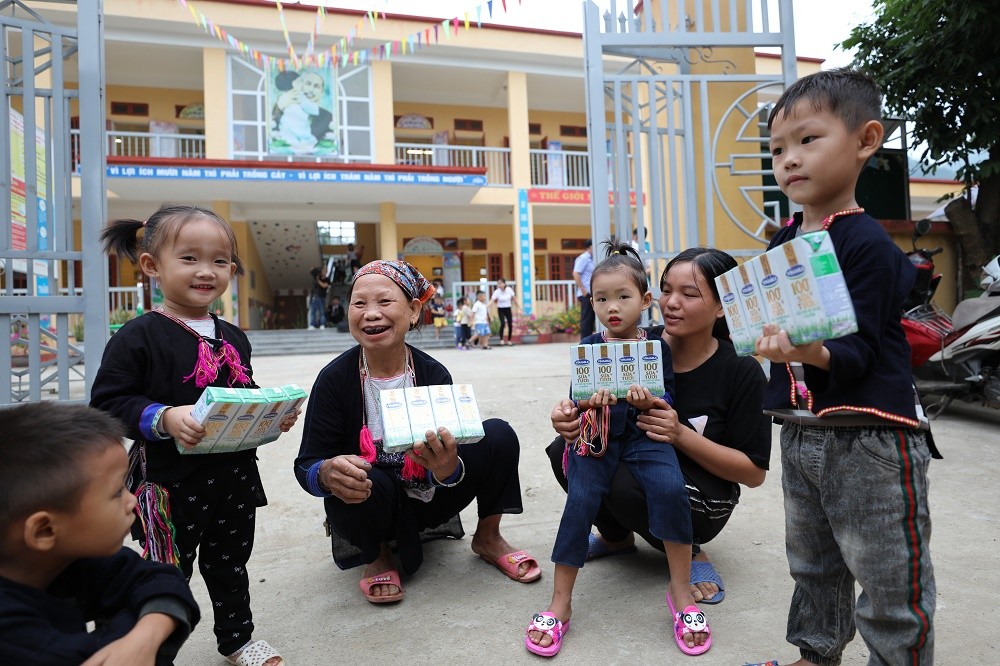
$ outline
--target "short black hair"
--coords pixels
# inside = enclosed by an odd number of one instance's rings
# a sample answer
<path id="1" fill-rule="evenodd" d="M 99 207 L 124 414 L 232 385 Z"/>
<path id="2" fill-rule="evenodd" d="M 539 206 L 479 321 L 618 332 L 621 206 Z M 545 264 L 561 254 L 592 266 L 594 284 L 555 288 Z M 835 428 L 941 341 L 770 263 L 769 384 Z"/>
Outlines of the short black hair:
<path id="1" fill-rule="evenodd" d="M 714 300 L 721 305 L 721 300 L 715 278 L 738 266 L 735 259 L 727 253 L 719 249 L 707 247 L 694 247 L 682 251 L 668 262 L 660 277 L 660 289 L 662 293 L 666 278 L 672 267 L 678 264 L 689 263 L 701 273 L 708 285 Z M 728 327 L 725 318 L 718 318 L 713 328 L 713 336 L 722 339 L 730 339 Z"/>
<path id="2" fill-rule="evenodd" d="M 584 245 L 584 249 L 590 248 L 593 244 L 593 240 L 589 238 L 585 240 Z"/>
<path id="3" fill-rule="evenodd" d="M 83 405 L 61 404 L 49 400 L 0 409 L 0 486 L 0 535 L 15 521 L 41 510 L 69 511 L 78 500 L 88 481 L 83 471 L 83 462 L 87 457 L 101 453 L 111 446 L 122 446 L 123 427 L 120 423 L 105 412 Z"/>
<path id="4" fill-rule="evenodd" d="M 779 112 L 784 119 L 799 102 L 807 100 L 815 111 L 826 111 L 840 118 L 846 127 L 852 131 L 871 120 L 881 121 L 883 97 L 881 87 L 872 77 L 858 70 L 847 67 L 817 72 L 799 79 L 783 92 L 771 111 L 767 124 L 768 130 Z"/>

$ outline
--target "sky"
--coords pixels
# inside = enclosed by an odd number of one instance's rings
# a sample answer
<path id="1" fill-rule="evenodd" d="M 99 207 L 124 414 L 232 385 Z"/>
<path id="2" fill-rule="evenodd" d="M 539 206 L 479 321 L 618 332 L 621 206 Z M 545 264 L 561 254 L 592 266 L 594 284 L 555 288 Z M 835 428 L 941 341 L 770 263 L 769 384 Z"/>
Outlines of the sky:
<path id="1" fill-rule="evenodd" d="M 834 49 L 834 44 L 846 38 L 854 25 L 869 21 L 872 16 L 872 0 L 838 0 L 834 2 L 817 0 L 793 0 L 793 19 L 795 30 L 796 56 L 825 58 L 824 68 L 848 65 L 851 60 L 850 54 Z M 506 0 L 508 11 L 505 15 L 501 10 L 501 0 L 494 0 L 494 23 L 577 32 L 583 31 L 583 13 L 581 0 Z M 467 11 L 472 12 L 487 0 L 301 0 L 302 4 L 324 4 L 329 7 L 367 10 L 372 9 L 395 13 L 425 16 L 430 15 L 444 19 L 462 15 Z M 595 0 L 602 13 L 610 7 L 612 0 Z M 617 12 L 627 11 L 627 0 L 618 0 Z M 777 4 L 776 0 L 763 0 L 773 7 Z M 290 0 L 284 0 L 284 4 L 291 4 Z M 762 0 L 752 0 L 755 5 Z"/>

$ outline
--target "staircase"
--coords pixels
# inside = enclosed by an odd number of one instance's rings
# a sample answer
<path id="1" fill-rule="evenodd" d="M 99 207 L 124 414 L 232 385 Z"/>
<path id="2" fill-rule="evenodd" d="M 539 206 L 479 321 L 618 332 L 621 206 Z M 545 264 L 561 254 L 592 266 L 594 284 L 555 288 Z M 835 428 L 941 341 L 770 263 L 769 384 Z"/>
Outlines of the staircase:
<path id="1" fill-rule="evenodd" d="M 339 332 L 333 328 L 315 330 L 299 329 L 277 330 L 249 330 L 245 332 L 252 346 L 253 357 L 265 356 L 326 354 L 332 357 L 353 347 L 357 343 L 350 334 Z M 435 349 L 452 348 L 454 344 L 454 334 L 452 325 L 442 329 L 440 341 L 435 339 L 433 326 L 427 325 L 418 330 L 408 333 L 406 340 L 410 345 L 422 349 Z"/>

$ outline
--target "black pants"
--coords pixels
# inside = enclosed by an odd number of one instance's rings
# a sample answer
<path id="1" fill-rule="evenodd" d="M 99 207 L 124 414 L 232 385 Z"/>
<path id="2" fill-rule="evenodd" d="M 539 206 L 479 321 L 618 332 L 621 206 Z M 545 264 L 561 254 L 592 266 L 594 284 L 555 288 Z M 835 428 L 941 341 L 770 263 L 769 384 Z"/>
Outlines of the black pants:
<path id="1" fill-rule="evenodd" d="M 664 550 L 662 540 L 653 537 L 649 530 L 647 500 L 640 486 L 625 463 L 620 463 L 612 479 L 609 493 L 602 502 L 594 524 L 603 538 L 610 542 L 620 542 L 627 538 L 630 532 L 638 534 L 652 546 L 660 551 Z M 708 516 L 703 511 L 692 510 L 693 552 L 698 554 L 701 544 L 708 542 L 720 533 L 731 514 Z M 563 489 L 567 490 L 567 481 L 562 469 L 564 440 L 558 436 L 546 449 L 554 475 Z M 699 492 L 684 475 L 689 492 Z"/>
<path id="2" fill-rule="evenodd" d="M 588 294 L 587 296 L 577 296 L 581 306 L 580 329 L 580 339 L 582 340 L 595 332 L 595 313 L 591 298 Z"/>
<path id="3" fill-rule="evenodd" d="M 505 326 L 506 324 L 507 335 L 506 339 L 509 343 L 512 333 L 512 308 L 508 307 L 497 307 L 500 324 L 499 325 L 499 336 L 500 340 L 504 340 L 504 334 Z"/>
<path id="4" fill-rule="evenodd" d="M 516 434 L 507 422 L 497 419 L 487 419 L 483 424 L 486 435 L 480 442 L 459 445 L 458 452 L 465 465 L 465 478 L 455 487 L 437 487 L 430 503 L 408 497 L 394 470 L 375 467 L 367 474 L 373 483 L 371 497 L 358 504 L 347 504 L 336 498 L 327 498 L 325 504 L 328 522 L 333 531 L 361 551 L 360 562 L 365 564 L 373 562 L 379 557 L 383 543 L 396 541 L 404 570 L 411 575 L 423 563 L 418 532 L 443 524 L 476 500 L 479 519 L 500 514 L 517 514 L 523 511 L 518 474 L 519 446 Z"/>
<path id="5" fill-rule="evenodd" d="M 180 568 L 190 581 L 196 554 L 201 574 L 212 601 L 218 649 L 222 655 L 231 655 L 251 640 L 254 627 L 250 605 L 249 583 L 246 566 L 253 548 L 259 477 L 255 461 L 249 459 L 232 466 L 205 467 L 178 482 L 164 484 L 170 495 L 171 516 L 176 532 L 176 542 L 180 557 Z"/>

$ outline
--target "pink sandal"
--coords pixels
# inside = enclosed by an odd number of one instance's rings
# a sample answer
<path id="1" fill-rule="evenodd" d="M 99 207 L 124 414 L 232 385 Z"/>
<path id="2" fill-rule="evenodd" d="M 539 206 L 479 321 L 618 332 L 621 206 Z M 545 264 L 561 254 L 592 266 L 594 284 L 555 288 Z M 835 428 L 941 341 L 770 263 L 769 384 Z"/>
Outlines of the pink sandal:
<path id="1" fill-rule="evenodd" d="M 543 657 L 553 657 L 560 651 L 563 637 L 569 628 L 570 619 L 564 623 L 559 621 L 554 614 L 546 611 L 533 615 L 532 623 L 528 625 L 525 635 L 525 645 L 528 651 Z M 532 631 L 538 631 L 551 637 L 552 642 L 549 646 L 544 647 L 532 641 L 528 633 Z"/>
<path id="2" fill-rule="evenodd" d="M 509 578 L 518 582 L 525 583 L 530 583 L 540 579 L 542 572 L 536 559 L 524 551 L 521 550 L 503 555 L 495 560 L 490 560 L 486 556 L 480 555 L 481 559 L 496 567 Z M 519 576 L 519 568 L 521 564 L 526 562 L 530 564 L 529 568 L 523 576 Z"/>
<path id="3" fill-rule="evenodd" d="M 694 605 L 686 607 L 683 613 L 678 613 L 675 609 L 672 599 L 668 590 L 666 597 L 673 619 L 673 628 L 675 641 L 682 653 L 691 656 L 701 655 L 708 651 L 712 644 L 711 631 L 704 613 Z M 706 642 L 702 645 L 688 646 L 683 637 L 685 633 L 704 633 L 708 635 Z"/>
<path id="4" fill-rule="evenodd" d="M 376 604 L 390 603 L 399 601 L 403 599 L 405 595 L 397 570 L 389 570 L 376 575 L 360 580 L 359 585 L 362 593 L 369 602 Z M 398 593 L 391 595 L 371 595 L 371 588 L 377 585 L 394 585 L 399 589 Z"/>

